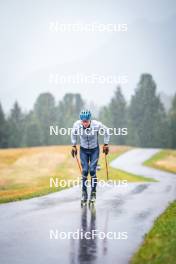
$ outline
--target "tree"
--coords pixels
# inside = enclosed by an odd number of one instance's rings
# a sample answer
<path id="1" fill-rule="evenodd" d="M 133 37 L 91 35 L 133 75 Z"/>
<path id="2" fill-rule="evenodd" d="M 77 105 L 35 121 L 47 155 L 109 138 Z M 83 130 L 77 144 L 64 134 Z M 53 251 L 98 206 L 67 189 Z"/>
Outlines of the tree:
<path id="1" fill-rule="evenodd" d="M 152 75 L 148 74 L 142 74 L 135 93 L 132 97 L 131 102 L 129 109 L 129 143 L 133 145 L 144 147 L 164 147 L 168 146 L 167 134 L 168 132 L 168 124 L 166 115 L 163 104 L 161 102 L 159 97 L 156 93 L 156 85 L 152 77 Z"/>
<path id="2" fill-rule="evenodd" d="M 52 94 L 48 93 L 43 93 L 39 95 L 36 101 L 34 106 L 35 126 L 37 125 L 38 128 L 41 132 L 42 141 L 41 142 L 42 145 L 48 145 L 52 144 L 52 138 L 49 133 L 49 129 L 51 124 L 52 126 L 55 122 L 56 118 L 56 113 L 55 100 Z M 34 127 L 34 122 L 33 125 Z"/>
<path id="3" fill-rule="evenodd" d="M 112 127 L 111 113 L 110 112 L 109 105 L 101 107 L 100 111 L 99 112 L 99 120 L 105 124 L 106 126 L 111 127 Z"/>
<path id="4" fill-rule="evenodd" d="M 127 116 L 126 101 L 123 95 L 120 87 L 117 87 L 114 96 L 111 100 L 109 107 L 109 111 L 111 115 L 110 119 L 111 119 L 112 128 L 119 129 L 119 135 L 115 135 L 112 137 L 112 141 L 114 144 L 118 144 L 122 145 L 126 143 L 125 142 L 126 137 L 123 135 L 121 135 L 122 131 L 122 128 L 125 128 L 127 125 Z"/>
<path id="5" fill-rule="evenodd" d="M 13 107 L 11 110 L 10 117 L 9 115 L 8 122 L 8 126 L 9 134 L 8 145 L 11 147 L 21 147 L 23 142 L 22 141 L 23 136 L 24 132 L 24 116 L 18 103 L 19 102 L 15 102 Z"/>
<path id="6" fill-rule="evenodd" d="M 176 93 L 173 99 L 171 108 L 169 112 L 169 118 L 170 132 L 170 136 L 171 134 L 170 139 L 171 147 L 174 148 L 176 148 Z"/>
<path id="7" fill-rule="evenodd" d="M 32 110 L 26 117 L 25 120 L 24 141 L 24 145 L 27 146 L 38 146 L 42 145 L 43 140 L 42 135 L 42 133 L 40 125 L 33 112 Z"/>
<path id="8" fill-rule="evenodd" d="M 0 103 L 0 147 L 3 148 L 7 147 L 8 145 L 7 130 L 7 121 L 6 123 L 5 117 L 2 106 L 1 105 Z"/>
<path id="9" fill-rule="evenodd" d="M 59 125 L 59 127 L 66 128 L 72 127 L 74 121 L 79 119 L 79 115 L 81 110 L 84 106 L 84 102 L 80 94 L 77 94 L 67 93 L 59 103 L 57 109 L 57 121 Z M 59 142 L 61 142 L 63 144 L 69 144 L 70 142 L 70 136 L 64 135 L 66 136 L 60 136 L 59 138 Z"/>
<path id="10" fill-rule="evenodd" d="M 107 126 L 116 129 L 116 135 L 111 136 L 111 143 L 123 145 L 126 141 L 126 137 L 125 135 L 121 135 L 122 133 L 122 128 L 128 127 L 127 126 L 127 116 L 126 101 L 123 95 L 120 87 L 118 85 L 117 89 L 116 89 L 113 97 L 108 105 L 101 108 L 99 115 L 99 119 Z"/>

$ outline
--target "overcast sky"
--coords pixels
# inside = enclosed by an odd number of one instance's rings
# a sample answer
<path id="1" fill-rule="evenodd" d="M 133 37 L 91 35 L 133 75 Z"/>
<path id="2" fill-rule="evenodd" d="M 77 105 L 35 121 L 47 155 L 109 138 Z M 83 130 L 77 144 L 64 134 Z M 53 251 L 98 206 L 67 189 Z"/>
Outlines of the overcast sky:
<path id="1" fill-rule="evenodd" d="M 81 93 L 84 98 L 99 105 L 108 103 L 113 94 L 116 84 L 85 83 L 79 84 L 67 83 L 63 84 L 51 82 L 51 76 L 55 76 L 77 74 L 88 76 L 95 74 L 103 76 L 128 76 L 128 83 L 121 86 L 127 100 L 134 91 L 141 73 L 150 72 L 157 84 L 158 93 L 162 91 L 168 94 L 174 94 L 176 90 L 176 54 L 175 50 L 176 44 L 176 1 L 172 0 L 108 0 L 104 1 L 90 0 L 85 1 L 79 0 L 75 1 L 69 0 L 37 0 L 33 1 L 21 0 L 0 0 L 0 56 L 1 60 L 0 73 L 0 101 L 7 112 L 16 99 L 25 111 L 31 108 L 40 92 L 51 92 L 59 101 L 66 92 Z M 50 28 L 50 22 L 67 23 L 100 23 L 127 24 L 128 28 L 127 32 L 53 32 Z"/>

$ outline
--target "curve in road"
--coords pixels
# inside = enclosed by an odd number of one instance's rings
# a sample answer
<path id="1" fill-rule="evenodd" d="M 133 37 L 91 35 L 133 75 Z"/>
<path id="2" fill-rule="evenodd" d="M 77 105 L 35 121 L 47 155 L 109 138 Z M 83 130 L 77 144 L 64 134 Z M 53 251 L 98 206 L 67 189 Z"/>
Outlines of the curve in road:
<path id="1" fill-rule="evenodd" d="M 143 166 L 142 163 L 160 150 L 158 149 L 134 149 L 125 153 L 112 162 L 111 166 L 136 174 L 154 178 L 159 182 L 150 183 L 132 183 L 127 185 L 98 187 L 96 208 L 80 207 L 80 187 L 76 187 L 45 196 L 23 201 L 0 205 L 0 255 L 1 263 L 6 264 L 37 264 L 41 263 L 53 264 L 57 263 L 72 264 L 96 264 L 115 263 L 124 264 L 128 263 L 132 255 L 142 241 L 145 233 L 148 232 L 157 216 L 168 206 L 168 203 L 175 199 L 176 193 L 176 175 Z M 92 232 L 94 229 L 94 239 L 86 239 L 82 234 Z M 107 233 L 115 236 L 107 238 Z M 106 237 L 103 239 L 104 234 Z"/>

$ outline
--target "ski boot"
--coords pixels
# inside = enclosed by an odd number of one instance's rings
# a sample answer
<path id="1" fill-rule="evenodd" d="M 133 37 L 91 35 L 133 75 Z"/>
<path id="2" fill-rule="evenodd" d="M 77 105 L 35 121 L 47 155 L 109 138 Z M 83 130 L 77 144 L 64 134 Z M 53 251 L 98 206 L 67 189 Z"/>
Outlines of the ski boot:
<path id="1" fill-rule="evenodd" d="M 86 191 L 82 191 L 81 205 L 82 208 L 84 206 L 87 205 L 87 192 Z"/>
<path id="2" fill-rule="evenodd" d="M 96 199 L 96 192 L 94 191 L 92 191 L 90 197 L 89 202 L 89 206 L 92 206 L 90 205 L 94 206 Z"/>

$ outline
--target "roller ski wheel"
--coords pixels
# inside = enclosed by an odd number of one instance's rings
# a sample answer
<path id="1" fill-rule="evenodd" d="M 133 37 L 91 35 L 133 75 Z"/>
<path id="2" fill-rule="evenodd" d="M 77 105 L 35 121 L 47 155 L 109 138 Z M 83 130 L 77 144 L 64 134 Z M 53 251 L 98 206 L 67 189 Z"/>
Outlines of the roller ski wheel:
<path id="1" fill-rule="evenodd" d="M 87 205 L 87 194 L 88 193 L 84 192 L 82 193 L 81 206 L 82 207 L 83 207 Z"/>
<path id="2" fill-rule="evenodd" d="M 81 199 L 81 207 L 87 206 L 87 201 L 82 201 Z"/>
<path id="3" fill-rule="evenodd" d="M 94 206 L 96 201 L 96 192 L 91 192 L 91 195 L 89 201 L 89 207 L 92 206 Z"/>
<path id="4" fill-rule="evenodd" d="M 89 201 L 89 207 L 94 207 L 95 205 L 95 201 Z"/>

